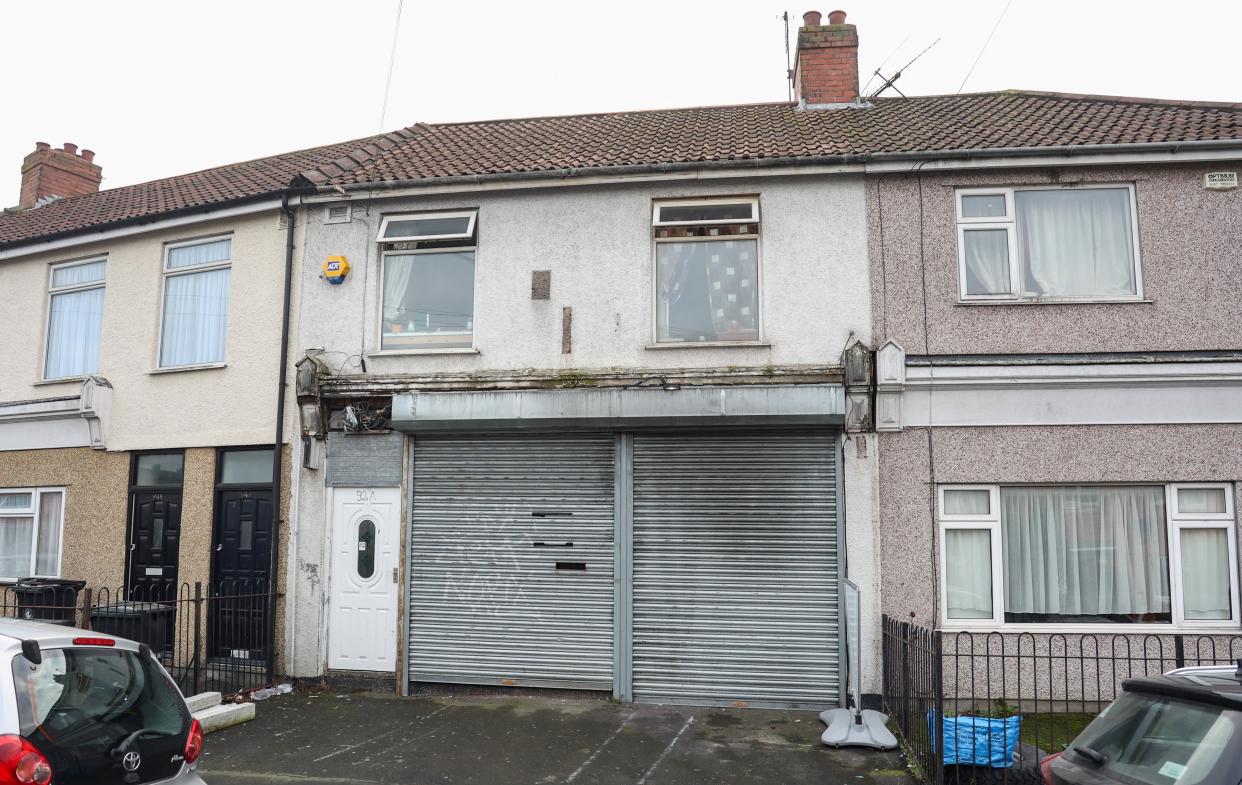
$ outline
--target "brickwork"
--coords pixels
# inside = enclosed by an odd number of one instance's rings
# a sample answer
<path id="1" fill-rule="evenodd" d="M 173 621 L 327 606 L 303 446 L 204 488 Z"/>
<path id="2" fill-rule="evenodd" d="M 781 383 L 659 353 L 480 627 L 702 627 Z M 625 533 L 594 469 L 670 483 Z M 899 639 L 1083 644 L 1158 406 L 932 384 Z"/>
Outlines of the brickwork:
<path id="1" fill-rule="evenodd" d="M 93 162 L 94 153 L 89 150 L 77 151 L 77 146 L 67 142 L 62 149 L 53 149 L 47 143 L 38 142 L 35 150 L 26 156 L 21 167 L 22 182 L 20 194 L 19 207 L 24 209 L 34 206 L 40 199 L 50 196 L 65 198 L 98 192 L 102 178 L 102 168 Z"/>
<path id="2" fill-rule="evenodd" d="M 859 97 L 859 84 L 857 54 L 858 50 L 858 34 L 855 26 L 850 24 L 806 25 L 799 30 L 795 74 L 795 95 L 810 106 L 853 102 Z M 844 13 L 834 12 L 839 18 L 844 19 Z"/>

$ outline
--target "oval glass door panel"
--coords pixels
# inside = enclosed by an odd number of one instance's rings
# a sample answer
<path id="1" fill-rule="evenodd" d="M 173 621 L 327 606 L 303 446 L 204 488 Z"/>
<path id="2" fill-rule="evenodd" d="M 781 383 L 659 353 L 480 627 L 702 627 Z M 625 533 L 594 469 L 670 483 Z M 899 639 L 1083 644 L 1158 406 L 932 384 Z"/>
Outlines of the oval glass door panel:
<path id="1" fill-rule="evenodd" d="M 375 539 L 376 531 L 374 522 L 368 519 L 361 522 L 358 529 L 357 552 L 357 574 L 362 579 L 369 579 L 374 575 L 375 567 Z"/>

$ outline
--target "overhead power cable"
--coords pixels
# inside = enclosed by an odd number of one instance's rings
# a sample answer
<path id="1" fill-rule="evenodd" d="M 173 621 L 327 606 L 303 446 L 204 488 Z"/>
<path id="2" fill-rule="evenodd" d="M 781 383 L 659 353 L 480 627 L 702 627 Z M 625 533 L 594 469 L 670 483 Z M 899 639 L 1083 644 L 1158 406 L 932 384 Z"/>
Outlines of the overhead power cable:
<path id="1" fill-rule="evenodd" d="M 400 23 L 404 0 L 398 0 L 393 36 L 383 101 L 380 116 L 378 132 L 382 133 L 385 129 L 387 108 L 389 99 L 398 41 Z"/>
<path id="2" fill-rule="evenodd" d="M 958 89 L 957 94 L 961 93 L 974 70 L 983 55 L 1009 9 L 1012 4 L 1013 0 L 1008 0 L 987 38 Z"/>

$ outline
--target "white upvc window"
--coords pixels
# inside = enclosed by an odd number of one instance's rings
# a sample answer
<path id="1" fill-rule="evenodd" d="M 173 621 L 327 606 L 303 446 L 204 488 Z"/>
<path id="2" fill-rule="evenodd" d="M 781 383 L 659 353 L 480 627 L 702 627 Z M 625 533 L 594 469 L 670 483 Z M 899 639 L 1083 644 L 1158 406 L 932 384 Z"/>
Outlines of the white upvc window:
<path id="1" fill-rule="evenodd" d="M 1236 628 L 1240 625 L 1234 491 L 1230 483 L 1175 483 L 1163 485 L 939 485 L 937 499 L 941 621 L 951 627 L 1144 625 L 1180 628 Z"/>
<path id="2" fill-rule="evenodd" d="M 657 201 L 653 204 L 654 274 L 654 340 L 656 344 L 744 344 L 761 342 L 759 235 L 760 218 L 758 197 L 721 197 L 706 199 Z"/>
<path id="3" fill-rule="evenodd" d="M 477 209 L 464 211 L 390 215 L 383 217 L 377 239 L 381 246 L 381 302 L 379 341 L 380 351 L 403 352 L 467 351 L 473 348 L 474 312 L 477 242 Z"/>
<path id="4" fill-rule="evenodd" d="M 167 368 L 221 364 L 225 361 L 231 269 L 232 239 L 229 235 L 174 243 L 165 246 L 163 272 L 164 282 L 161 335 L 159 353 L 159 368 Z"/>
<path id="5" fill-rule="evenodd" d="M 962 301 L 1126 301 L 1142 299 L 1142 283 L 1134 186 L 1127 184 L 1095 184 L 1087 185 L 978 188 L 965 188 L 955 191 L 959 264 L 959 296 Z"/>
<path id="6" fill-rule="evenodd" d="M 0 489 L 0 580 L 12 580 L 25 577 L 59 577 L 60 570 L 65 488 L 37 487 L 27 488 Z"/>
<path id="7" fill-rule="evenodd" d="M 107 261 L 104 257 L 53 265 L 50 269 L 49 300 L 43 373 L 44 380 L 78 378 L 98 372 Z"/>

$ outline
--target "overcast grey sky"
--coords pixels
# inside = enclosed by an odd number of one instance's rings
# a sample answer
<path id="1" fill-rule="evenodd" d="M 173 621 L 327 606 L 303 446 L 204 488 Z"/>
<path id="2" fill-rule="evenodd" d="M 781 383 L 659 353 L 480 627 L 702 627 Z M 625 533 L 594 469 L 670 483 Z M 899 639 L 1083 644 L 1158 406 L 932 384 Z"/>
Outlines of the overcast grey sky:
<path id="1" fill-rule="evenodd" d="M 0 206 L 17 203 L 20 161 L 38 139 L 58 146 L 66 140 L 94 150 L 110 188 L 259 156 L 373 134 L 378 128 L 397 0 L 214 0 L 206 2 L 4 0 L 0 5 L 0 101 Z M 814 0 L 795 6 L 786 0 L 630 0 L 626 2 L 556 2 L 536 0 L 472 0 L 468 2 L 405 1 L 385 129 L 427 122 L 785 100 L 783 11 L 789 10 L 793 29 Z M 965 88 L 967 92 L 1013 88 L 1242 102 L 1242 62 L 1238 58 L 1237 35 L 1242 26 L 1242 2 L 1217 0 L 1102 2 L 1095 0 L 1015 0 Z M 935 39 L 942 39 L 898 83 L 907 95 L 955 93 L 1000 13 L 1005 1 L 840 0 L 859 30 L 862 82 L 887 58 L 886 70 L 896 69 Z"/>

